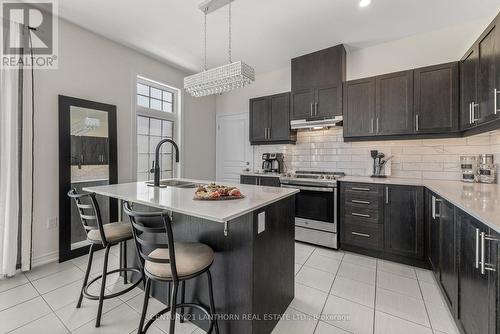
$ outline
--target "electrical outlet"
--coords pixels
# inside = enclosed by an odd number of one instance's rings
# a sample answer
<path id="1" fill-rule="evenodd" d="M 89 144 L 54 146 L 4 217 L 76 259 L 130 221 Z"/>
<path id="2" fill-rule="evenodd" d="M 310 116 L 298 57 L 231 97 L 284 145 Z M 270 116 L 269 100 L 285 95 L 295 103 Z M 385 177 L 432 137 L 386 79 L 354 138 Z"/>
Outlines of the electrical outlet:
<path id="1" fill-rule="evenodd" d="M 58 227 L 58 221 L 57 217 L 51 217 L 47 219 L 47 224 L 46 228 L 49 229 L 54 229 Z"/>

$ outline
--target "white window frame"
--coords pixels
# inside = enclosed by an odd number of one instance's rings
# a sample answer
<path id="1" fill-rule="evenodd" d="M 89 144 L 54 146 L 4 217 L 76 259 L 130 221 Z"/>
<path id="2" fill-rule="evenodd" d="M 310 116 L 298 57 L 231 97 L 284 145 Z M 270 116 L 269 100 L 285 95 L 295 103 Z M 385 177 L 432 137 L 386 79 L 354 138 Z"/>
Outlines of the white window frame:
<path id="1" fill-rule="evenodd" d="M 134 97 L 133 97 L 135 113 L 133 122 L 134 126 L 133 147 L 134 154 L 133 175 L 134 180 L 137 181 L 137 159 L 138 155 L 137 148 L 137 117 L 140 116 L 174 122 L 173 123 L 173 139 L 180 147 L 181 131 L 181 90 L 140 75 L 135 75 L 133 86 Z M 168 112 L 145 107 L 138 105 L 138 97 L 137 84 L 139 83 L 172 93 L 173 97 L 172 112 Z M 181 163 L 175 163 L 175 152 L 173 149 L 172 153 L 173 165 L 172 171 L 174 179 L 181 177 Z"/>

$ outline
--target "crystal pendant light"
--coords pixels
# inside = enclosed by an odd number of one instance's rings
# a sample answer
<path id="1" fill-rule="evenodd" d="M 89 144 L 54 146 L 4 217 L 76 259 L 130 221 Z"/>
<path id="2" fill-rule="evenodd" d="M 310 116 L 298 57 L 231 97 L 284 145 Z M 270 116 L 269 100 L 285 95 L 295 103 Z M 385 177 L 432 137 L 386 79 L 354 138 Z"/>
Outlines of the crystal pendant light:
<path id="1" fill-rule="evenodd" d="M 255 73 L 252 67 L 241 61 L 232 62 L 231 37 L 232 32 L 231 19 L 231 2 L 235 0 L 229 0 L 229 53 L 228 51 L 229 60 L 228 64 L 215 68 L 207 69 L 207 19 L 208 7 L 204 8 L 204 58 L 204 64 L 203 71 L 201 72 L 184 78 L 184 88 L 189 94 L 195 97 L 200 97 L 228 92 L 238 88 L 244 87 L 255 81 Z"/>

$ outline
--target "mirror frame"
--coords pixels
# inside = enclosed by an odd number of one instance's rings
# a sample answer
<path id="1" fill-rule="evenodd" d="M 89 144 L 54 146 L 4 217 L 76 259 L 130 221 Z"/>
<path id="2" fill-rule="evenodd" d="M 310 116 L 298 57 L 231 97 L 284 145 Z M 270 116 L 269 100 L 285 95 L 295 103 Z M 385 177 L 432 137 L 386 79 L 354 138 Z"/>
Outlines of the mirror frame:
<path id="1" fill-rule="evenodd" d="M 109 155 L 108 159 L 109 171 L 109 184 L 116 184 L 118 180 L 117 145 L 117 130 L 116 105 L 112 105 L 63 95 L 58 95 L 59 113 L 59 262 L 63 262 L 86 254 L 89 252 L 90 245 L 71 250 L 71 199 L 66 195 L 71 187 L 71 115 L 70 110 L 71 106 L 97 110 L 108 113 L 108 125 Z M 116 199 L 110 197 L 110 221 L 117 221 L 118 217 L 118 203 Z"/>

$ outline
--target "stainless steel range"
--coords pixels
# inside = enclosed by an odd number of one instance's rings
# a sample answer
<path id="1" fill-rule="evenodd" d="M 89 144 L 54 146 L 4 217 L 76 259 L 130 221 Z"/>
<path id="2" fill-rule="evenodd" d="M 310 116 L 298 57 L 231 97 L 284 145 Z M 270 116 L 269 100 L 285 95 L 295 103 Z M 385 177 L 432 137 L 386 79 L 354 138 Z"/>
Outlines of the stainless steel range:
<path id="1" fill-rule="evenodd" d="M 337 209 L 338 205 L 337 186 L 337 179 L 343 177 L 345 173 L 298 171 L 293 173 L 288 173 L 280 177 L 281 187 L 299 189 L 300 193 L 296 195 L 295 232 L 295 240 L 301 241 L 332 248 L 338 249 L 337 220 Z"/>

